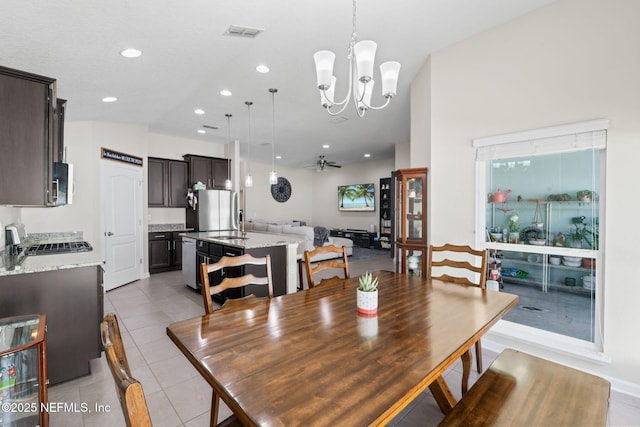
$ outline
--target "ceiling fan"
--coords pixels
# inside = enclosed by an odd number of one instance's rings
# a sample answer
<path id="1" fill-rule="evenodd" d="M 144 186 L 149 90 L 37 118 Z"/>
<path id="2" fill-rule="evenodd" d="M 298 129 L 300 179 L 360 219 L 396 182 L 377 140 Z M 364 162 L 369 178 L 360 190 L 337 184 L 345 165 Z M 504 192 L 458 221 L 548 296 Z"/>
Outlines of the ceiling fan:
<path id="1" fill-rule="evenodd" d="M 336 162 L 326 160 L 324 155 L 320 155 L 318 160 L 317 162 L 318 170 L 320 171 L 324 171 L 325 166 L 331 167 L 340 168 L 343 166 L 336 164 Z"/>

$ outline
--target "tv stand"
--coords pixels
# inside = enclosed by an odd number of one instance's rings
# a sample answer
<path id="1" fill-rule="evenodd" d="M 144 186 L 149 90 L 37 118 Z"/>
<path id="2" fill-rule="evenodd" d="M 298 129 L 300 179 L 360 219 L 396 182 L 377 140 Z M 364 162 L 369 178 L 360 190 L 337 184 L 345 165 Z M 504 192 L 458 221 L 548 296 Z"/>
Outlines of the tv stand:
<path id="1" fill-rule="evenodd" d="M 341 237 L 349 239 L 353 241 L 355 245 L 365 248 L 374 248 L 374 238 L 378 235 L 375 233 L 371 233 L 365 230 L 355 229 L 330 229 L 330 236 L 335 237 Z"/>

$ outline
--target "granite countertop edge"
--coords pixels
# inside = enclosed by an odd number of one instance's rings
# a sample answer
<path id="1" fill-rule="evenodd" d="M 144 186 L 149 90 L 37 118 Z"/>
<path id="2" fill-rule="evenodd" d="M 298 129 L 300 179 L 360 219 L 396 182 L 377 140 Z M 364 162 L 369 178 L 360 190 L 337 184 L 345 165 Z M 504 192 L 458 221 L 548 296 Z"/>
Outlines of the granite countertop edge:
<path id="1" fill-rule="evenodd" d="M 0 276 L 4 276 L 42 272 L 103 265 L 104 261 L 99 253 L 92 252 L 86 252 L 36 256 L 28 256 L 14 257 L 10 260 L 0 264 Z"/>
<path id="2" fill-rule="evenodd" d="M 193 231 L 195 229 L 186 227 L 184 223 L 171 223 L 167 224 L 148 224 L 148 233 L 163 232 L 168 232 L 172 231 L 185 232 Z"/>
<path id="3" fill-rule="evenodd" d="M 246 239 L 239 238 L 235 239 L 221 238 L 223 236 L 236 236 L 240 237 L 242 233 L 226 231 L 214 232 L 191 232 L 182 234 L 182 237 L 211 242 L 223 245 L 246 249 L 253 249 L 278 246 L 285 246 L 295 244 L 296 246 L 304 241 L 303 239 L 288 235 L 251 232 L 245 233 Z"/>

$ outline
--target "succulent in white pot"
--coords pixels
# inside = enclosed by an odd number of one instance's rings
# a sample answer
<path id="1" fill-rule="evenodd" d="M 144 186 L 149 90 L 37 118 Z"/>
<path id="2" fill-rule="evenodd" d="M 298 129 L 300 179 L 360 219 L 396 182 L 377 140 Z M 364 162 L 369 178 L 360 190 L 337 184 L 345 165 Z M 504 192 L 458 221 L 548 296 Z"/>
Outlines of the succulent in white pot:
<path id="1" fill-rule="evenodd" d="M 378 278 L 374 278 L 369 271 L 359 277 L 359 285 L 357 289 L 357 308 L 358 312 L 367 315 L 374 315 L 377 313 L 378 305 Z"/>

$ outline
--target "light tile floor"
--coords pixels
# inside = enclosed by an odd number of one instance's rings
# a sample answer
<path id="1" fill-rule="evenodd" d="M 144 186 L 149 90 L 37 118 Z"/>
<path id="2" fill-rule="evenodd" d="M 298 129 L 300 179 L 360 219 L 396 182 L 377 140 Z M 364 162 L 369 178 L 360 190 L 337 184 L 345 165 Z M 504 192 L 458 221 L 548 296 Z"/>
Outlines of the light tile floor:
<path id="1" fill-rule="evenodd" d="M 211 389 L 166 335 L 165 327 L 171 322 L 202 315 L 203 311 L 200 295 L 182 284 L 180 271 L 152 275 L 149 279 L 143 279 L 108 292 L 105 299 L 105 313 L 115 311 L 119 318 L 127 354 L 134 376 L 142 383 L 154 426 L 184 427 L 208 426 L 211 394 Z M 85 412 L 74 412 L 66 410 L 50 414 L 50 426 L 55 427 L 97 426 L 104 427 L 125 425 L 115 390 L 113 381 L 104 357 L 91 361 L 92 375 L 49 388 L 49 401 L 67 404 L 86 404 L 91 411 Z M 391 426 L 436 426 L 443 417 L 427 389 L 391 422 Z M 612 391 L 608 421 L 611 426 L 640 425 L 640 399 Z M 356 276 L 364 272 L 384 269 L 393 270 L 391 258 L 383 256 L 350 262 L 351 275 Z M 456 396 L 460 395 L 459 385 L 461 378 L 461 364 L 457 363 L 447 371 L 445 378 Z M 484 349 L 483 365 L 488 367 L 496 355 Z M 229 410 L 222 404 L 220 420 L 230 414 Z M 477 377 L 477 373 L 472 369 L 471 384 Z M 96 411 L 97 406 L 108 409 Z"/>

